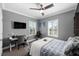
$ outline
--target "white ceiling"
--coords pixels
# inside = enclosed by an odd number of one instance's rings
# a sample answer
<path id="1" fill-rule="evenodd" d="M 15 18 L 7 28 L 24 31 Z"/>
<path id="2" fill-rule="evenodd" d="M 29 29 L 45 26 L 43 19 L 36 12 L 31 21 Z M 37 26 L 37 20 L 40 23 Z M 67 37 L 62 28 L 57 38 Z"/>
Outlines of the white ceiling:
<path id="1" fill-rule="evenodd" d="M 52 7 L 44 11 L 45 15 L 43 17 L 40 13 L 40 11 L 36 10 L 32 10 L 28 8 L 37 8 L 38 7 L 39 9 L 39 6 L 33 3 L 4 3 L 3 5 L 3 9 L 9 10 L 17 13 L 22 14 L 26 16 L 28 16 L 36 19 L 40 19 L 48 17 L 61 13 L 66 12 L 71 10 L 75 10 L 77 5 L 77 3 L 54 3 L 54 7 Z M 43 3 L 44 6 L 48 5 L 50 3 Z"/>

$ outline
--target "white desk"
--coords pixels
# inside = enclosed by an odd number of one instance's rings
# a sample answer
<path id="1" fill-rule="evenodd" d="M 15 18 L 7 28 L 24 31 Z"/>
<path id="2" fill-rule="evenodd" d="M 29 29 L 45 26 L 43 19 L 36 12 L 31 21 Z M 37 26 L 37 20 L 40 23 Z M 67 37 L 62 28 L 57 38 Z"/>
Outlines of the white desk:
<path id="1" fill-rule="evenodd" d="M 9 39 L 11 40 L 10 45 L 10 53 L 12 50 L 12 46 L 11 42 L 13 41 L 17 41 L 17 38 L 14 38 L 10 37 Z"/>

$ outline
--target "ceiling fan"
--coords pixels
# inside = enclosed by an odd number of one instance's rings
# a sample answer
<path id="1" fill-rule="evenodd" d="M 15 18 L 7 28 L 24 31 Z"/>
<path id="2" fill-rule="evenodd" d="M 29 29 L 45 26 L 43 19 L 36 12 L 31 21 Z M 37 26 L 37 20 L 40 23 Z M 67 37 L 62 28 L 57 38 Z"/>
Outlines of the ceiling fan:
<path id="1" fill-rule="evenodd" d="M 32 10 L 40 10 L 41 15 L 44 16 L 45 15 L 43 11 L 48 9 L 54 6 L 54 4 L 52 3 L 44 7 L 44 5 L 40 3 L 37 3 L 35 4 L 40 6 L 40 8 L 29 8 Z"/>

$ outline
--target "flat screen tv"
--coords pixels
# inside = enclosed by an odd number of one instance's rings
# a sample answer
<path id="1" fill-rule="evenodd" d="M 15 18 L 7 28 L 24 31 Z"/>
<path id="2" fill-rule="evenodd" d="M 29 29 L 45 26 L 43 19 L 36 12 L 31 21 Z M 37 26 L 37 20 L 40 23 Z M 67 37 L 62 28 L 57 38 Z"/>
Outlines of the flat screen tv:
<path id="1" fill-rule="evenodd" d="M 13 22 L 13 28 L 16 29 L 26 29 L 26 23 L 20 22 Z"/>

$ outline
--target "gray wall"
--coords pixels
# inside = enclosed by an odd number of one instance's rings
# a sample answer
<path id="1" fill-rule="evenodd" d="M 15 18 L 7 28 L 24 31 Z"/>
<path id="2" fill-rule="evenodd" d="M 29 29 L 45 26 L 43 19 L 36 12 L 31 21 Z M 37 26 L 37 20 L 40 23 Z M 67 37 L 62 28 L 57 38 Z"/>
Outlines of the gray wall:
<path id="1" fill-rule="evenodd" d="M 74 19 L 75 11 L 71 11 L 66 13 L 65 13 L 58 16 L 59 22 L 59 38 L 62 39 L 67 40 L 69 36 L 74 36 Z"/>
<path id="2" fill-rule="evenodd" d="M 77 5 L 76 13 L 79 13 L 79 2 Z"/>
<path id="3" fill-rule="evenodd" d="M 0 3 L 0 8 L 2 8 L 2 3 Z"/>
<path id="4" fill-rule="evenodd" d="M 36 20 L 25 16 L 14 13 L 9 11 L 3 10 L 3 38 L 5 38 L 11 36 L 13 32 L 15 35 L 27 35 L 25 36 L 29 35 L 29 27 L 27 26 L 29 26 L 28 22 L 30 21 L 28 20 Z M 75 11 L 74 10 L 61 14 L 57 15 L 47 18 L 40 20 L 38 20 L 38 24 L 40 22 L 41 23 L 41 27 L 38 25 L 37 31 L 39 29 L 42 33 L 44 36 L 48 36 L 48 22 L 49 20 L 58 19 L 59 25 L 59 32 L 58 30 L 59 34 L 59 37 L 57 38 L 65 40 L 70 36 L 73 36 L 74 35 L 73 30 L 74 32 L 74 26 L 73 28 L 74 24 L 74 15 Z M 13 29 L 12 26 L 12 22 L 14 21 L 23 22 L 27 23 L 27 25 L 26 29 Z M 43 26 L 43 24 L 45 21 L 45 26 Z"/>
<path id="5" fill-rule="evenodd" d="M 51 20 L 58 19 L 58 28 L 59 30 L 58 31 L 59 35 L 58 33 L 59 37 L 58 38 L 63 40 L 67 40 L 69 36 L 73 36 L 74 34 L 74 17 L 75 11 L 73 10 L 71 11 L 57 15 L 47 18 L 40 20 L 38 20 L 42 23 L 41 24 L 40 30 L 44 36 L 48 36 L 48 21 Z M 46 23 L 44 27 L 43 25 L 43 21 L 44 22 Z"/>
<path id="6" fill-rule="evenodd" d="M 25 36 L 29 35 L 29 20 L 35 21 L 35 19 L 30 18 L 23 15 L 22 15 L 8 11 L 4 10 L 2 10 L 3 14 L 3 38 L 5 38 L 11 36 L 13 32 L 15 35 L 27 35 Z M 26 24 L 26 29 L 14 29 L 12 28 L 12 24 L 14 21 L 21 22 L 27 23 Z"/>

